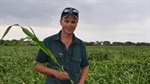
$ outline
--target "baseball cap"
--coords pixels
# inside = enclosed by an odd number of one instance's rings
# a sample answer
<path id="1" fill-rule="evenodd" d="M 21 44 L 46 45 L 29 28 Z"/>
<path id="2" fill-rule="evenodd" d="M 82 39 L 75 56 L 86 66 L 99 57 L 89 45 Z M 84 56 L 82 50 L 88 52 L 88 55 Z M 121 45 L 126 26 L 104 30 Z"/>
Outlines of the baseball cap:
<path id="1" fill-rule="evenodd" d="M 66 7 L 63 11 L 61 15 L 61 18 L 69 14 L 73 14 L 78 20 L 79 16 L 79 11 L 77 9 L 70 7 Z"/>

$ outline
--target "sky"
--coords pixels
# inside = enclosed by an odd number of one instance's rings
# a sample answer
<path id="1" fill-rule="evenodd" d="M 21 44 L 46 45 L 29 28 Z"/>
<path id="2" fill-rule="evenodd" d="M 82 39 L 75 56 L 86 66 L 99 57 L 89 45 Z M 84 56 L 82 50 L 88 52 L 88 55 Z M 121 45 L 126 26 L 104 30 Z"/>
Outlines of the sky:
<path id="1" fill-rule="evenodd" d="M 126 41 L 137 42 L 146 42 L 150 43 L 150 0 L 0 0 L 0 39 L 7 28 L 9 26 L 15 24 L 19 24 L 27 28 L 30 28 L 27 26 L 31 26 L 39 39 L 42 40 L 47 37 L 57 33 L 61 30 L 60 21 L 60 16 L 62 12 L 62 10 L 66 7 L 71 7 L 75 8 L 79 10 L 79 20 L 78 25 L 74 33 L 77 37 L 84 41 L 89 42 L 94 41 L 92 42 L 99 41 L 121 42 L 128 42 Z M 7 40 L 18 39 L 26 37 L 26 36 L 19 27 L 13 27 L 9 32 L 4 39 Z"/>

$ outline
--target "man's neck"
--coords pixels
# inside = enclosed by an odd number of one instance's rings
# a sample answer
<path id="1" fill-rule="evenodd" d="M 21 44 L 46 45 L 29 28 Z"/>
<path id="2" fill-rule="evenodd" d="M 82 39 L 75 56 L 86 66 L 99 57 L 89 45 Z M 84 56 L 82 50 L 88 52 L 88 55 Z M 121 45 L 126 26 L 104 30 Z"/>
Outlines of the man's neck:
<path id="1" fill-rule="evenodd" d="M 72 42 L 73 36 L 73 34 L 71 34 L 69 35 L 61 32 L 61 40 L 65 45 L 67 49 L 68 49 L 68 48 Z"/>
<path id="2" fill-rule="evenodd" d="M 61 39 L 66 40 L 72 40 L 73 38 L 73 34 L 66 34 L 62 32 L 61 33 Z"/>

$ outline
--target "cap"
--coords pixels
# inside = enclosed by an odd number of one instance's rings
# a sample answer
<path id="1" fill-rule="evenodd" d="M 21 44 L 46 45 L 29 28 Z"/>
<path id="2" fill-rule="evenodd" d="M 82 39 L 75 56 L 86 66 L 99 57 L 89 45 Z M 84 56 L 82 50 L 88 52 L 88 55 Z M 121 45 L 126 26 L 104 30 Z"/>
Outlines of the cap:
<path id="1" fill-rule="evenodd" d="M 79 11 L 77 9 L 70 7 L 66 7 L 63 11 L 61 15 L 61 18 L 69 14 L 73 14 L 78 20 L 79 16 Z"/>

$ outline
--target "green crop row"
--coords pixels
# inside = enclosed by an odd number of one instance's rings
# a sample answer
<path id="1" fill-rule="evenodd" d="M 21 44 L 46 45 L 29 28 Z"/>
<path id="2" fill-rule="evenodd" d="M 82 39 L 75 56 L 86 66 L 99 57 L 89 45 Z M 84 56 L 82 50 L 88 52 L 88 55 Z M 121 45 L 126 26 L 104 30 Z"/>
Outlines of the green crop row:
<path id="1" fill-rule="evenodd" d="M 87 52 L 90 64 L 89 67 L 89 71 L 85 84 L 149 84 L 150 82 L 150 47 L 144 46 L 87 46 Z M 34 65 L 33 62 L 35 56 L 38 50 L 38 46 L 2 46 L 4 47 L 0 47 L 0 84 L 43 84 L 44 82 L 45 76 L 33 70 Z"/>

